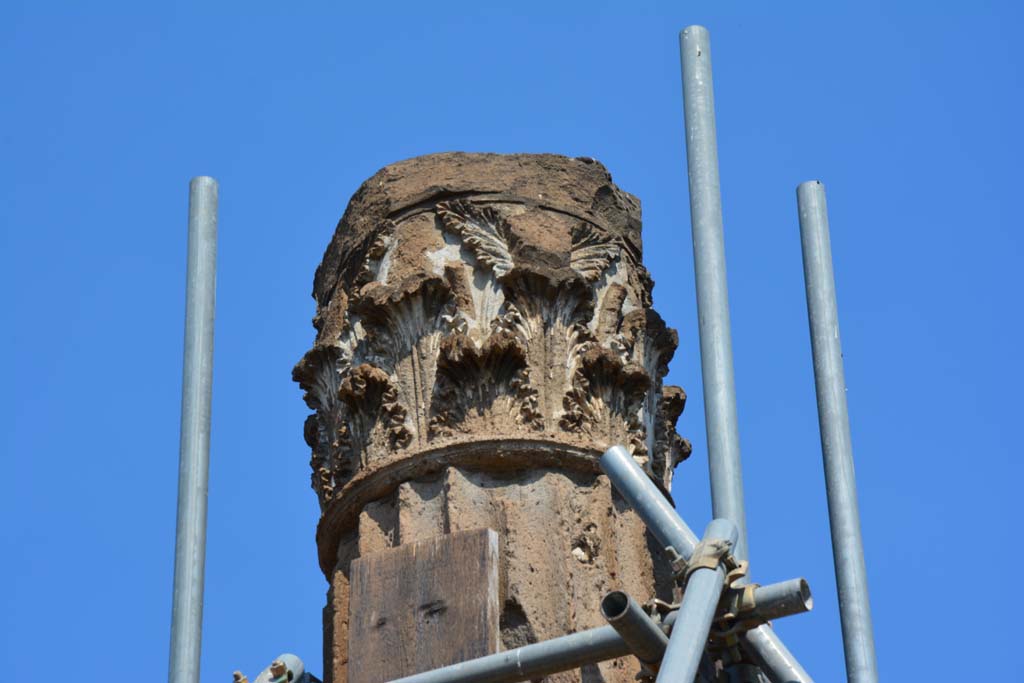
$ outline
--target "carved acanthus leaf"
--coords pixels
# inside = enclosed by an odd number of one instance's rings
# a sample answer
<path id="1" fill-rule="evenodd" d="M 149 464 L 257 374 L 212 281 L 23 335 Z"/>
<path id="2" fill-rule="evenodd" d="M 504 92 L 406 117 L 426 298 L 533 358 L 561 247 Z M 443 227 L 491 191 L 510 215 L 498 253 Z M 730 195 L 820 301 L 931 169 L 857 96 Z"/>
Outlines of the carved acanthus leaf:
<path id="1" fill-rule="evenodd" d="M 644 426 L 639 418 L 641 406 L 651 384 L 649 376 L 638 364 L 624 363 L 616 353 L 595 343 L 581 345 L 576 353 L 575 366 L 571 388 L 563 397 L 563 413 L 559 425 L 567 431 L 609 434 L 614 428 L 612 420 L 617 419 L 627 431 L 627 444 L 635 455 L 646 455 Z"/>
<path id="2" fill-rule="evenodd" d="M 406 426 L 407 409 L 399 403 L 399 396 L 392 377 L 380 368 L 367 364 L 362 364 L 352 369 L 339 388 L 338 397 L 347 407 L 350 428 L 363 444 L 368 441 L 370 432 L 377 423 L 382 423 L 387 431 L 387 440 L 390 447 L 395 450 L 407 447 L 413 437 Z M 360 463 L 365 465 L 365 456 L 361 450 L 360 455 L 364 460 Z"/>
<path id="3" fill-rule="evenodd" d="M 534 429 L 543 429 L 543 420 L 537 409 L 536 391 L 530 386 L 525 345 L 511 332 L 495 332 L 480 346 L 465 334 L 454 333 L 444 339 L 440 351 L 434 396 L 432 401 L 430 429 L 432 435 L 447 435 L 455 431 L 470 432 L 472 419 L 486 416 L 497 417 L 494 413 L 498 406 L 518 424 L 524 424 Z"/>
<path id="4" fill-rule="evenodd" d="M 376 280 L 380 272 L 382 263 L 389 249 L 394 243 L 395 223 L 388 219 L 375 235 L 368 248 L 362 265 L 356 279 L 357 285 L 364 285 Z"/>
<path id="5" fill-rule="evenodd" d="M 305 392 L 303 399 L 312 410 L 329 409 L 333 407 L 341 380 L 342 368 L 342 351 L 338 346 L 314 346 L 293 369 L 292 374 L 293 381 L 297 382 Z"/>
<path id="6" fill-rule="evenodd" d="M 619 247 L 607 236 L 597 230 L 590 224 L 581 222 L 572 230 L 572 249 L 570 257 L 570 267 L 583 279 L 588 282 L 596 282 L 619 254 Z"/>
<path id="7" fill-rule="evenodd" d="M 448 331 L 449 326 L 459 324 L 451 304 L 451 286 L 442 279 L 432 277 L 421 280 L 410 279 L 397 287 L 379 287 L 353 301 L 353 310 L 359 315 L 364 342 L 359 349 L 360 356 L 394 374 L 400 363 L 410 358 L 412 350 L 423 345 L 434 346 L 442 331 Z M 420 348 L 418 353 L 425 353 L 430 349 Z"/>
<path id="8" fill-rule="evenodd" d="M 317 346 L 305 355 L 293 371 L 293 377 L 306 392 L 305 401 L 316 412 L 307 418 L 304 428 L 305 440 L 312 450 L 311 465 L 313 469 L 312 484 L 322 506 L 333 496 L 337 481 L 349 476 L 348 455 L 351 450 L 342 406 L 338 396 L 346 366 L 344 350 L 336 346 Z"/>
<path id="9" fill-rule="evenodd" d="M 511 333 L 519 339 L 525 344 L 529 343 L 531 336 L 530 328 L 519 309 L 511 301 L 504 304 L 504 312 L 493 320 L 492 325 L 492 333 Z"/>
<path id="10" fill-rule="evenodd" d="M 491 268 L 495 276 L 499 278 L 511 271 L 514 266 L 512 252 L 515 243 L 510 227 L 497 211 L 489 207 L 482 207 L 466 201 L 455 200 L 439 203 L 436 210 L 446 230 L 458 235 L 466 246 L 473 252 L 478 262 Z"/>
<path id="11" fill-rule="evenodd" d="M 664 386 L 658 399 L 654 427 L 652 462 L 653 471 L 666 489 L 670 489 L 673 470 L 677 464 L 690 456 L 692 449 L 690 442 L 679 435 L 676 430 L 676 423 L 685 406 L 687 394 L 678 386 Z"/>

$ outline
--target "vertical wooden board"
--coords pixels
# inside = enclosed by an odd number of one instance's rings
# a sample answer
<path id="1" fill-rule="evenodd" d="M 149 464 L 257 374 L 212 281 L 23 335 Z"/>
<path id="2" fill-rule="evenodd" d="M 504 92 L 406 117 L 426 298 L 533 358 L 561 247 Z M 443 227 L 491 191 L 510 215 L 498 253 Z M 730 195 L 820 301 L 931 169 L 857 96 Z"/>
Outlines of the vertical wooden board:
<path id="1" fill-rule="evenodd" d="M 348 683 L 378 683 L 496 652 L 499 640 L 499 561 L 497 533 L 489 529 L 477 529 L 449 534 L 422 542 L 403 545 L 359 558 L 351 563 L 351 588 L 349 606 Z"/>

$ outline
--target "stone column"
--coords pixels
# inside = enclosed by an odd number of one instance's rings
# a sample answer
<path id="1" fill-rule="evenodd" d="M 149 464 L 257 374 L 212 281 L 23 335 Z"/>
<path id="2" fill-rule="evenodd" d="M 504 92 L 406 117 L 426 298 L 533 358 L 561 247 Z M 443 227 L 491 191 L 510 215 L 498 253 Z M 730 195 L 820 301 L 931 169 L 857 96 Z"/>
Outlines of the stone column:
<path id="1" fill-rule="evenodd" d="M 314 278 L 316 343 L 293 371 L 314 414 L 305 421 L 305 437 L 312 450 L 313 485 L 323 509 L 317 532 L 320 564 L 330 584 L 325 615 L 325 674 L 336 683 L 346 681 L 349 562 L 360 555 L 465 529 L 488 527 L 498 531 L 503 562 L 501 640 L 506 649 L 603 624 L 598 605 L 605 591 L 622 588 L 640 600 L 672 598 L 666 563 L 639 521 L 601 476 L 596 459 L 609 444 L 624 443 L 663 491 L 668 492 L 674 466 L 689 454 L 689 444 L 674 432 L 685 401 L 683 390 L 661 384 L 678 339 L 651 307 L 652 282 L 641 262 L 640 203 L 616 187 L 606 169 L 593 159 L 555 156 L 448 153 L 419 157 L 388 166 L 366 181 L 352 198 Z M 551 681 L 633 681 L 635 662 L 623 659 L 547 678 Z"/>

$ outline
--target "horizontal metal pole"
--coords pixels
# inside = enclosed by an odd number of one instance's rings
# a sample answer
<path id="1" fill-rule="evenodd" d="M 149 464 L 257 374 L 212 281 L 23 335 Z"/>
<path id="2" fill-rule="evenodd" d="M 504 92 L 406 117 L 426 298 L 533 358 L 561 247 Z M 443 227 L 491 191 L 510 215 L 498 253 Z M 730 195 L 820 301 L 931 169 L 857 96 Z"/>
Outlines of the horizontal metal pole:
<path id="1" fill-rule="evenodd" d="M 625 641 L 634 655 L 642 662 L 652 664 L 659 662 L 663 656 L 668 643 L 668 638 L 662 630 L 631 596 L 621 591 L 614 591 L 605 595 L 601 603 L 601 611 L 603 616 Z"/>
<path id="2" fill-rule="evenodd" d="M 391 683 L 518 683 L 591 664 L 633 654 L 634 650 L 613 626 L 606 626 L 537 643 L 398 679 Z M 661 542 L 688 558 L 696 545 L 695 537 L 654 484 L 647 477 L 623 447 L 611 447 L 602 457 L 601 464 L 616 487 L 638 512 Z M 698 597 L 708 591 L 693 582 L 699 571 L 691 577 L 686 593 Z M 664 627 L 672 630 L 681 612 L 672 612 L 665 618 Z M 769 594 L 789 596 L 792 588 L 767 586 Z M 707 629 L 698 643 L 698 662 L 707 642 Z M 698 610 L 697 630 L 704 619 L 702 610 Z M 717 596 L 711 608 L 711 619 L 718 602 Z M 721 573 L 724 582 L 724 571 L 716 570 L 715 574 Z M 801 683 L 811 680 L 794 678 Z M 610 604 L 608 612 L 615 612 Z M 716 596 L 722 592 L 719 585 Z"/>
<path id="3" fill-rule="evenodd" d="M 772 584 L 758 586 L 754 591 L 754 601 L 755 605 L 753 616 L 766 621 L 810 611 L 813 606 L 813 600 L 809 586 L 806 580 L 802 578 L 798 578 Z"/>
<path id="4" fill-rule="evenodd" d="M 631 638 L 623 634 L 621 627 L 602 627 L 487 656 L 399 679 L 391 683 L 517 683 L 603 661 L 633 654 L 646 663 L 658 662 L 665 650 L 665 645 L 660 645 L 660 653 L 654 653 L 654 641 L 668 642 L 663 631 L 672 631 L 679 616 L 679 611 L 669 612 L 660 628 L 626 593 L 612 592 L 602 602 L 602 612 L 610 622 L 620 626 L 628 620 L 633 620 L 637 629 L 647 632 L 639 638 Z M 765 661 L 776 670 L 794 672 L 790 677 L 772 678 L 773 683 L 803 683 L 811 681 L 801 669 L 793 670 L 788 668 L 784 657 L 770 656 L 772 652 L 785 649 L 770 630 L 768 635 L 755 634 L 755 641 L 766 643 L 769 656 L 755 661 Z M 791 604 L 789 613 L 800 611 L 793 603 L 794 585 L 804 583 L 802 578 L 765 587 L 764 599 L 770 605 Z M 699 644 L 702 652 L 707 640 L 706 635 Z M 757 651 L 766 647 L 747 645 Z M 704 592 L 690 588 L 692 595 Z M 627 600 L 633 607 L 622 607 Z"/>
<path id="5" fill-rule="evenodd" d="M 604 626 L 455 664 L 395 680 L 390 683 L 517 683 L 632 654 L 631 648 L 612 626 Z M 671 630 L 677 617 L 678 612 L 674 611 L 665 616 L 662 628 Z"/>
<path id="6" fill-rule="evenodd" d="M 695 680 L 699 667 L 701 657 L 707 646 L 709 633 L 724 586 L 726 571 L 723 566 L 719 565 L 714 568 L 699 567 L 692 572 L 687 580 L 676 622 L 657 676 L 658 683 L 672 683 Z M 703 543 L 726 543 L 730 551 L 734 548 L 738 538 L 738 529 L 730 520 L 717 519 L 710 522 L 705 532 Z"/>
<path id="7" fill-rule="evenodd" d="M 734 585 L 727 590 L 720 606 L 721 611 L 728 615 L 742 626 L 754 621 L 763 623 L 780 618 L 810 611 L 813 606 L 813 600 L 808 583 L 802 577 L 786 581 L 762 586 L 746 584 L 739 586 Z"/>
<path id="8" fill-rule="evenodd" d="M 642 661 L 650 663 L 661 658 L 668 641 L 667 636 L 657 657 L 649 659 L 654 653 L 637 644 L 637 640 L 626 638 L 616 626 L 606 626 L 565 636 L 398 679 L 392 683 L 516 683 L 632 654 Z M 758 588 L 765 609 L 783 615 L 807 610 L 798 608 L 796 598 L 802 594 L 798 584 L 807 584 L 801 578 Z M 649 625 L 662 633 L 673 630 L 679 611 L 669 612 L 660 628 L 627 594 L 619 593 L 635 606 L 626 610 L 635 617 L 641 617 L 647 621 L 634 620 L 639 629 Z M 769 654 L 766 660 L 777 670 L 803 672 L 787 667 L 784 657 L 771 656 L 772 652 L 785 649 L 769 629 L 769 636 L 755 637 L 755 641 L 766 645 L 745 645 L 752 648 L 766 647 Z M 621 625 L 626 619 L 615 615 L 623 613 L 622 598 L 609 599 L 610 593 L 602 602 L 602 612 L 609 621 Z M 789 678 L 772 678 L 773 683 L 809 683 L 810 679 L 794 675 Z M 651 633 L 648 637 L 652 643 L 656 637 Z M 790 611 L 785 611 L 781 605 L 789 605 Z M 810 598 L 804 604 L 809 610 Z M 746 633 L 740 638 L 743 645 Z"/>
<path id="9" fill-rule="evenodd" d="M 584 665 L 630 655 L 630 649 L 626 642 L 612 626 L 604 626 L 490 655 L 398 679 L 391 683 L 517 683 L 576 668 Z"/>
<path id="10" fill-rule="evenodd" d="M 797 196 L 807 302 L 829 517 L 848 680 L 852 683 L 877 683 L 878 676 L 865 563 L 856 490 L 852 444 L 849 421 L 825 190 L 819 180 L 799 184 Z"/>

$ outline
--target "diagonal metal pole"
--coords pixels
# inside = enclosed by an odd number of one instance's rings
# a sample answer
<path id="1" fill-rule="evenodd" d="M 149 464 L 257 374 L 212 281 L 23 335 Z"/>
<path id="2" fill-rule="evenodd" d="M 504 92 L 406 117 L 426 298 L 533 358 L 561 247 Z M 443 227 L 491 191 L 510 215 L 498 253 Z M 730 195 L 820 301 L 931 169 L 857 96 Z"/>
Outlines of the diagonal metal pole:
<path id="1" fill-rule="evenodd" d="M 709 33 L 705 27 L 689 26 L 680 33 L 680 43 L 687 159 L 704 401 L 713 512 L 713 517 L 731 520 L 739 529 L 739 538 L 734 555 L 739 560 L 747 560 L 747 540 L 736 403 L 718 162 Z"/>
<path id="2" fill-rule="evenodd" d="M 856 490 L 853 456 L 848 413 L 827 211 L 824 186 L 817 180 L 798 185 L 797 194 L 807 302 L 831 533 L 848 681 L 852 683 L 877 683 L 878 676 Z"/>
<path id="3" fill-rule="evenodd" d="M 169 675 L 169 683 L 198 683 L 199 677 L 205 556 L 212 382 L 218 185 L 212 177 L 195 177 L 190 182 L 187 261 L 186 304 L 178 498 Z"/>
<path id="4" fill-rule="evenodd" d="M 637 513 L 649 530 L 663 547 L 670 547 L 684 559 L 690 558 L 697 543 L 696 536 L 661 492 L 644 472 L 624 447 L 616 445 L 605 451 L 599 462 L 602 469 L 618 492 Z M 787 649 L 769 625 L 763 624 L 744 633 L 739 639 L 745 653 L 763 669 L 773 683 L 812 683 L 812 679 Z"/>
<path id="5" fill-rule="evenodd" d="M 612 591 L 605 595 L 601 603 L 602 615 L 621 637 L 634 655 L 642 662 L 649 665 L 657 665 L 663 657 L 668 643 L 668 639 L 661 627 L 655 623 L 637 602 L 627 594 L 621 591 Z"/>

